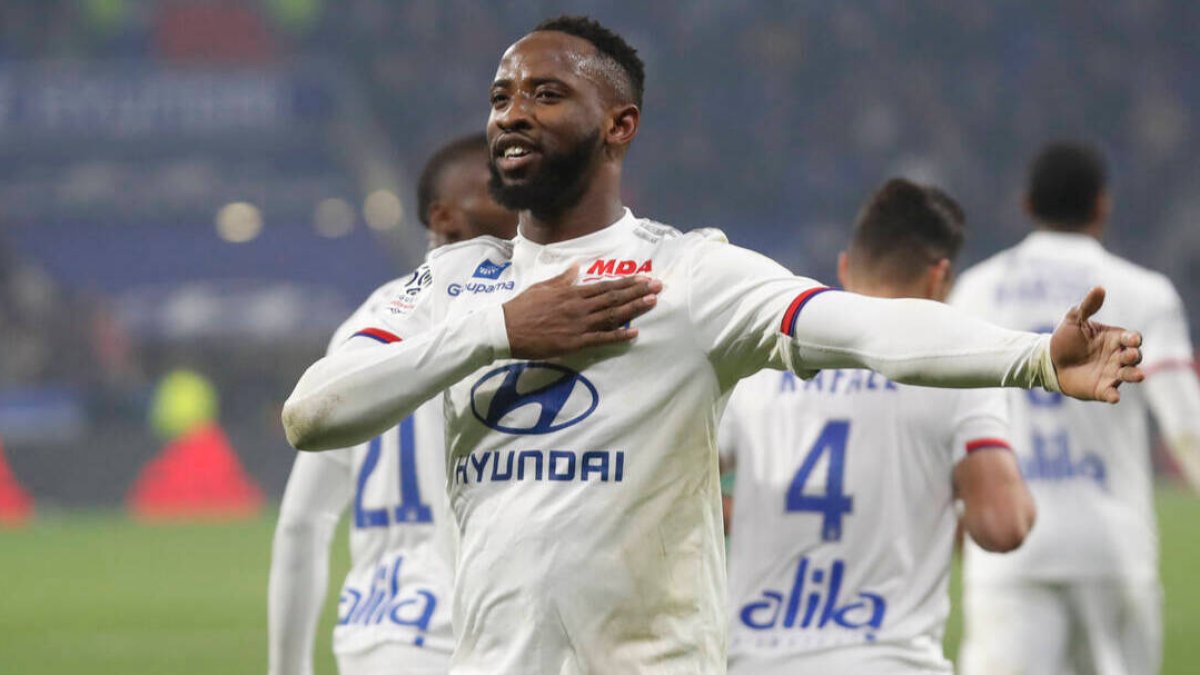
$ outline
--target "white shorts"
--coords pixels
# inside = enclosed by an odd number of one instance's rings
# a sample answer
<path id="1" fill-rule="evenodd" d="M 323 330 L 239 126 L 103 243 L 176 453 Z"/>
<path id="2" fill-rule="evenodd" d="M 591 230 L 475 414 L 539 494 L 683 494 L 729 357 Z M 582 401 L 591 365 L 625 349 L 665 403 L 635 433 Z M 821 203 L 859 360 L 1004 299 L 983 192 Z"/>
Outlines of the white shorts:
<path id="1" fill-rule="evenodd" d="M 961 675 L 1154 675 L 1161 665 L 1162 626 L 1161 621 L 1162 590 L 1158 582 L 1134 583 L 1099 581 L 1064 583 L 972 584 L 964 591 L 964 636 L 959 662 Z"/>
<path id="2" fill-rule="evenodd" d="M 449 672 L 450 654 L 438 652 L 409 644 L 397 643 L 384 643 L 365 651 L 336 654 L 340 675 L 445 675 Z"/>

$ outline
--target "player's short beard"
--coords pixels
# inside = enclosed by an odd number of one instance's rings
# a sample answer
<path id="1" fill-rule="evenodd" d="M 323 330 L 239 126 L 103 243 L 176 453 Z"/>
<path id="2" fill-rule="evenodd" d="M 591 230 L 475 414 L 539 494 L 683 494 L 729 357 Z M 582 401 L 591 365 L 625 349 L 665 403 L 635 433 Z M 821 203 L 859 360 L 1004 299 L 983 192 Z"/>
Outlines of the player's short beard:
<path id="1" fill-rule="evenodd" d="M 489 192 L 498 204 L 512 211 L 528 210 L 538 215 L 556 215 L 577 204 L 587 188 L 588 168 L 596 154 L 601 151 L 599 146 L 600 130 L 596 129 L 567 151 L 553 155 L 544 155 L 541 164 L 536 171 L 520 184 L 513 185 L 505 184 L 495 164 L 495 159 L 489 162 L 490 177 Z"/>

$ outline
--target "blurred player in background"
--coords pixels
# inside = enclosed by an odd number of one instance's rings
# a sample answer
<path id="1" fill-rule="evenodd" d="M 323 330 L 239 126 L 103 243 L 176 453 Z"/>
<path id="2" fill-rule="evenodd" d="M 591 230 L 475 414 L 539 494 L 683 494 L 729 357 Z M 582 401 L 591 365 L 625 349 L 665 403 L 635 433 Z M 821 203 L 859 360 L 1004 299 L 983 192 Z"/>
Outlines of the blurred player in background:
<path id="1" fill-rule="evenodd" d="M 446 411 L 450 500 L 461 533 L 455 580 L 455 675 L 507 673 L 725 673 L 726 591 L 716 449 L 717 421 L 727 395 L 737 381 L 767 366 L 811 375 L 816 369 L 870 366 L 896 379 L 947 386 L 1040 386 L 1115 402 L 1120 382 L 1140 380 L 1138 334 L 1087 322 L 1103 298 L 1093 291 L 1051 338 L 998 328 L 932 301 L 882 299 L 832 291 L 760 255 L 728 244 L 717 231 L 683 232 L 632 214 L 620 197 L 624 158 L 639 129 L 645 69 L 635 50 L 618 35 L 588 18 L 564 17 L 542 23 L 504 52 L 490 90 L 493 191 L 500 203 L 519 211 L 519 234 L 510 243 L 486 237 L 436 251 L 416 276 L 429 281 L 358 324 L 358 334 L 307 370 L 282 410 L 289 441 L 313 452 L 360 442 L 394 425 L 431 397 L 442 395 Z M 395 336 L 387 345 L 370 338 L 373 330 Z"/>
<path id="2" fill-rule="evenodd" d="M 1005 393 L 1000 390 L 947 390 L 899 385 L 867 370 L 828 370 L 804 382 L 789 372 L 763 371 L 735 387 L 721 426 L 720 446 L 724 463 L 737 465 L 730 559 L 730 673 L 756 675 L 803 673 L 859 673 L 882 674 L 952 672 L 941 646 L 949 610 L 948 583 L 953 538 L 958 516 L 953 501 L 962 498 L 966 531 L 988 550 L 1007 551 L 1020 545 L 1033 522 L 1034 509 L 1009 443 Z M 849 248 L 839 258 L 839 276 L 845 290 L 877 297 L 945 300 L 952 282 L 952 264 L 963 242 L 964 216 L 957 203 L 940 190 L 894 178 L 878 191 L 860 213 Z"/>
<path id="3" fill-rule="evenodd" d="M 438 150 L 427 162 L 419 179 L 417 193 L 420 220 L 426 228 L 431 249 L 481 236 L 492 236 L 502 239 L 511 239 L 516 233 L 516 215 L 496 202 L 489 193 L 488 184 L 490 177 L 488 162 L 490 156 L 485 133 L 478 133 L 455 140 Z"/>
<path id="4" fill-rule="evenodd" d="M 312 675 L 313 642 L 327 584 L 329 548 L 336 525 L 347 506 L 352 506 L 351 545 L 352 568 L 342 587 L 333 646 L 342 675 L 411 674 L 445 674 L 453 646 L 450 616 L 454 558 L 454 525 L 447 510 L 443 412 L 440 399 L 434 399 L 383 435 L 356 447 L 321 454 L 299 453 L 284 495 L 274 543 L 269 592 L 269 672 L 273 675 Z M 516 215 L 495 203 L 487 192 L 489 154 L 484 134 L 458 139 L 436 152 L 425 166 L 418 187 L 419 212 L 433 246 L 485 235 L 511 239 L 516 230 Z M 412 277 L 396 280 L 371 297 L 358 313 L 387 312 L 386 302 L 423 282 Z M 352 336 L 340 329 L 331 341 L 331 350 Z"/>
<path id="5" fill-rule="evenodd" d="M 1167 278 L 1106 252 L 1100 242 L 1111 207 L 1104 161 L 1094 149 L 1073 143 L 1047 146 L 1032 164 L 1025 205 L 1037 228 L 1024 241 L 964 272 L 951 302 L 1006 327 L 1048 332 L 1076 294 L 1097 284 L 1109 288 L 1110 298 L 1100 316 L 1145 329 L 1145 386 L 1128 391 L 1115 409 L 1034 391 L 1010 394 L 1012 424 L 1022 470 L 1037 503 L 1038 524 L 1021 551 L 996 557 L 969 545 L 966 552 L 965 638 L 962 655 L 963 672 L 970 674 L 1019 673 L 1023 675 L 1075 673 L 1146 675 L 1158 672 L 1161 648 L 1161 600 L 1147 410 L 1153 411 L 1164 438 L 1193 486 L 1200 487 L 1200 385 L 1192 368 L 1193 353 L 1180 296 Z"/>

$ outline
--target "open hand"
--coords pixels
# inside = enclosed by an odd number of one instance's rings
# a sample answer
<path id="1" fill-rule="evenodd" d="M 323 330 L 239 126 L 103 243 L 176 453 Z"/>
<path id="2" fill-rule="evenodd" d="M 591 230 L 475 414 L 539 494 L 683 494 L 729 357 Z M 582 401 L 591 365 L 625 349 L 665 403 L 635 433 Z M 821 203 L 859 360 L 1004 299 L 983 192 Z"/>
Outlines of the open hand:
<path id="1" fill-rule="evenodd" d="M 637 336 L 637 328 L 627 327 L 631 320 L 644 314 L 654 307 L 662 287 L 661 282 L 642 276 L 633 276 L 591 284 L 575 285 L 579 265 L 573 265 L 562 274 L 531 286 L 503 305 L 503 309 L 512 357 L 522 359 L 544 359 L 576 351 L 585 347 L 631 341 Z"/>
<path id="2" fill-rule="evenodd" d="M 1138 366 L 1142 358 L 1140 347 L 1143 339 L 1140 333 L 1091 321 L 1090 317 L 1098 311 L 1104 302 L 1105 294 L 1104 288 L 1096 287 L 1090 290 L 1080 304 L 1070 310 L 1052 335 L 1050 349 L 1060 388 L 1063 393 L 1078 399 L 1117 403 L 1120 399 L 1118 388 L 1123 382 L 1141 382 L 1145 375 Z"/>

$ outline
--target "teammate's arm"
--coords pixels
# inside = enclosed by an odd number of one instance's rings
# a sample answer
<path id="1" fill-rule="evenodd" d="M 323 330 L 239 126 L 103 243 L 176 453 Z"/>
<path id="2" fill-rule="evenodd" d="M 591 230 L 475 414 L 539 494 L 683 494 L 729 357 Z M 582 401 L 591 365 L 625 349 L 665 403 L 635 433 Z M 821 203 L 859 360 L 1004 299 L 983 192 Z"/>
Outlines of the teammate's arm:
<path id="1" fill-rule="evenodd" d="M 1174 367 L 1156 372 L 1152 371 L 1144 384 L 1145 393 L 1166 445 L 1178 464 L 1185 478 L 1194 491 L 1200 492 L 1200 381 L 1192 368 Z"/>
<path id="2" fill-rule="evenodd" d="M 653 308 L 660 283 L 640 276 L 580 286 L 574 284 L 577 266 L 556 277 L 532 286 L 508 302 L 434 324 L 429 306 L 431 291 L 425 290 L 416 302 L 423 303 L 400 321 L 393 319 L 387 330 L 377 326 L 346 342 L 347 346 L 315 363 L 304 373 L 283 409 L 283 422 L 289 441 L 299 450 L 322 450 L 350 446 L 382 433 L 426 401 L 477 369 L 501 358 L 547 358 L 590 346 L 628 341 L 636 337 L 636 329 L 623 328 L 625 323 Z"/>
<path id="3" fill-rule="evenodd" d="M 994 552 L 1008 552 L 1020 546 L 1033 525 L 1036 511 L 1032 498 L 1021 476 L 1014 454 L 1006 445 L 994 442 L 971 449 L 955 467 L 953 477 L 955 489 L 964 506 L 961 522 L 967 534 L 983 549 Z"/>
<path id="4" fill-rule="evenodd" d="M 340 453 L 311 454 L 301 453 L 297 457 L 284 494 L 273 544 L 268 596 L 268 627 L 269 649 L 268 672 L 272 675 L 311 675 L 313 668 L 314 637 L 328 581 L 330 544 L 339 519 L 354 493 L 349 458 Z"/>
<path id="5" fill-rule="evenodd" d="M 1143 387 L 1149 405 L 1165 443 L 1191 487 L 1200 493 L 1200 384 L 1193 359 L 1193 349 L 1188 330 L 1188 324 L 1182 301 L 1173 286 L 1164 279 L 1162 288 L 1146 295 L 1147 300 L 1161 304 L 1151 313 L 1145 332 L 1149 339 L 1144 370 L 1148 375 Z"/>

